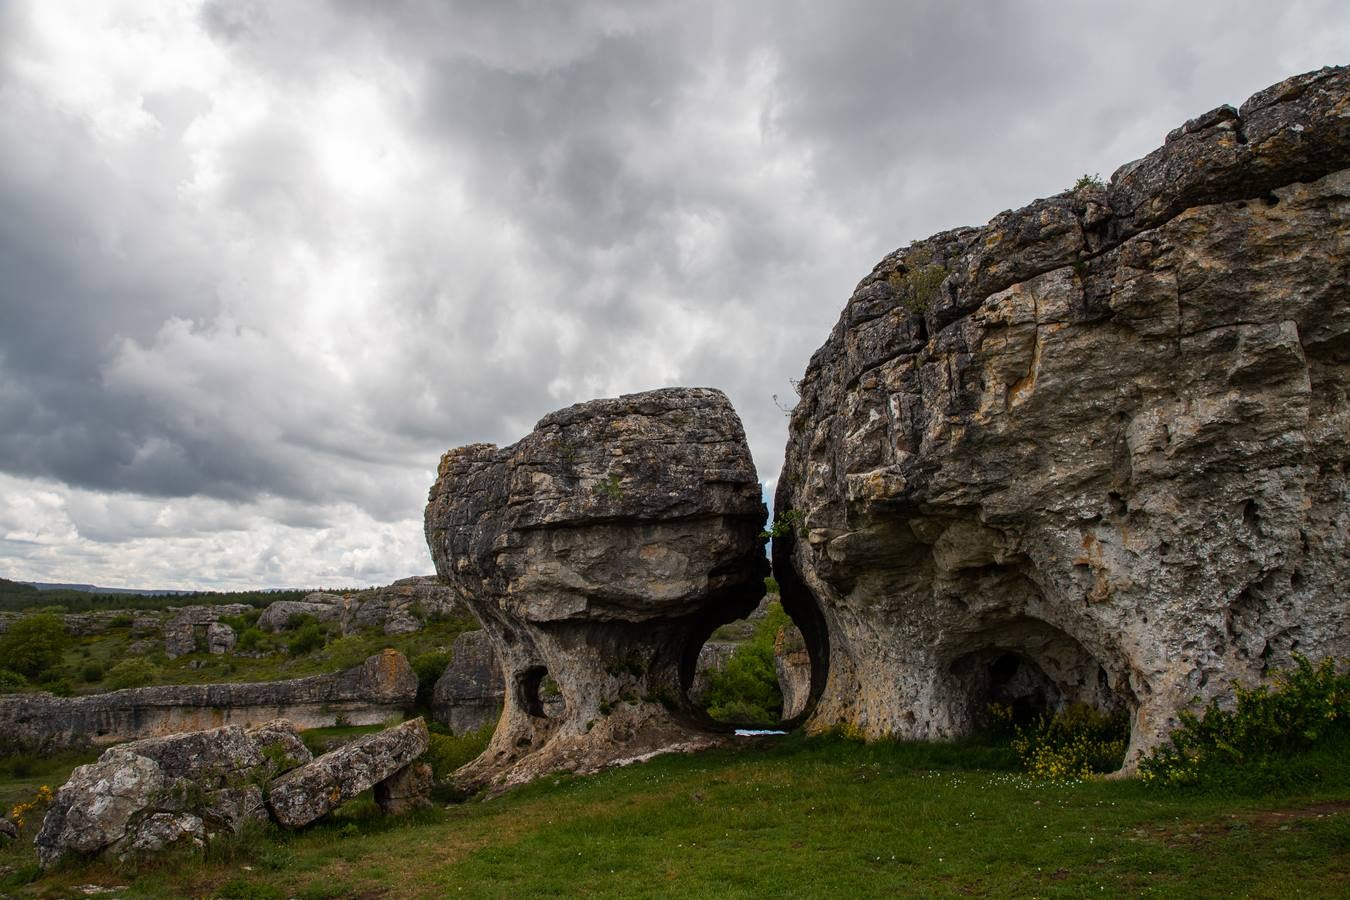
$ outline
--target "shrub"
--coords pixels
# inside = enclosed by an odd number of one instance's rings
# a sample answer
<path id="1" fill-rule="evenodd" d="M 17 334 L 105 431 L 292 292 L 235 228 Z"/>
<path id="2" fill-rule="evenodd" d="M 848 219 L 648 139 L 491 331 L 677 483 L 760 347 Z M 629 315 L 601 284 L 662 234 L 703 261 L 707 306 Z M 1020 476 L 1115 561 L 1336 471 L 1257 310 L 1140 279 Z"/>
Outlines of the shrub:
<path id="1" fill-rule="evenodd" d="M 9 669 L 0 669 L 0 692 L 6 692 L 22 690 L 27 685 L 27 681 L 22 675 Z"/>
<path id="2" fill-rule="evenodd" d="M 8 632 L 0 638 L 0 659 L 6 660 L 6 667 L 30 678 L 40 678 L 60 663 L 62 654 L 69 642 L 60 616 L 49 612 L 26 617 L 13 624 Z"/>
<path id="3" fill-rule="evenodd" d="M 452 654 L 445 650 L 436 650 L 416 655 L 410 660 L 410 664 L 418 679 L 417 703 L 419 707 L 427 707 L 431 702 L 434 685 L 451 661 Z"/>
<path id="4" fill-rule="evenodd" d="M 337 638 L 328 643 L 325 649 L 326 657 L 335 669 L 346 669 L 361 664 L 369 655 L 369 645 L 366 639 L 359 635 L 350 635 Z"/>
<path id="5" fill-rule="evenodd" d="M 755 724 L 777 722 L 781 716 L 782 699 L 774 661 L 774 640 L 779 629 L 790 621 L 778 603 L 770 603 L 767 616 L 756 625 L 752 638 L 736 649 L 723 670 L 710 674 L 707 698 L 707 711 L 714 719 L 740 724 Z"/>
<path id="6" fill-rule="evenodd" d="M 460 735 L 454 735 L 431 732 L 428 750 L 423 758 L 432 768 L 436 781 L 442 781 L 457 769 L 477 757 L 486 747 L 495 728 L 495 724 L 489 724 L 478 730 Z"/>
<path id="7" fill-rule="evenodd" d="M 1068 780 L 1113 771 L 1122 764 L 1128 734 L 1128 721 L 1125 712 L 1106 713 L 1082 704 L 1075 704 L 1056 714 L 1043 714 L 1028 728 L 1016 727 L 1012 746 L 1026 771 L 1034 778 L 1049 780 Z"/>
<path id="8" fill-rule="evenodd" d="M 296 630 L 312 624 L 318 624 L 318 618 L 309 613 L 294 613 L 288 617 L 286 625 L 286 630 Z"/>
<path id="9" fill-rule="evenodd" d="M 158 680 L 161 671 L 153 663 L 141 657 L 133 657 L 121 661 L 108 670 L 104 678 L 104 683 L 107 688 L 114 690 L 146 686 Z"/>
<path id="10" fill-rule="evenodd" d="M 250 626 L 244 628 L 239 634 L 235 647 L 235 651 L 250 652 L 256 652 L 261 646 L 265 638 L 264 634 L 258 627 Z"/>
<path id="11" fill-rule="evenodd" d="M 1087 189 L 1102 188 L 1106 187 L 1100 175 L 1101 174 L 1084 174 L 1077 179 L 1071 189 L 1074 194 Z"/>
<path id="12" fill-rule="evenodd" d="M 779 585 L 774 576 L 771 575 L 764 578 L 764 585 L 766 594 L 772 595 L 776 595 L 780 593 Z"/>
<path id="13" fill-rule="evenodd" d="M 80 674 L 83 681 L 87 683 L 95 683 L 101 680 L 104 674 L 104 669 L 101 663 L 94 661 L 88 661 L 82 666 Z"/>
<path id="14" fill-rule="evenodd" d="M 1140 765 L 1141 778 L 1145 783 L 1173 786 L 1212 785 L 1264 789 L 1285 787 L 1315 773 L 1288 764 L 1291 758 L 1350 741 L 1350 671 L 1337 673 L 1335 661 L 1328 657 L 1315 666 L 1305 657 L 1295 655 L 1295 669 L 1275 674 L 1271 683 L 1249 688 L 1234 685 L 1235 701 L 1231 709 L 1223 709 L 1215 700 L 1199 715 L 1185 710 L 1179 716 L 1181 724 L 1171 733 L 1170 742 L 1155 749 Z"/>
<path id="15" fill-rule="evenodd" d="M 311 620 L 298 628 L 287 643 L 288 652 L 293 656 L 300 656 L 322 648 L 326 642 L 326 633 L 322 626 L 310 616 Z"/>

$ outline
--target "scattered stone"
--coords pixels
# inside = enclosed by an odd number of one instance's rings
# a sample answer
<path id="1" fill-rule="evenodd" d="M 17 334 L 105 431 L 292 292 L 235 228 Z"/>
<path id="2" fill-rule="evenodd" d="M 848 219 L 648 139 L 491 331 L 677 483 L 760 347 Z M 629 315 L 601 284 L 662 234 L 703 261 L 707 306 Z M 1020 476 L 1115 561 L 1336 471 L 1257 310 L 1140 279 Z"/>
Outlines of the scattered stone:
<path id="1" fill-rule="evenodd" d="M 1176 129 L 1160 149 L 1117 170 L 1107 185 L 1088 185 L 998 216 L 986 226 L 945 232 L 890 254 L 859 284 L 829 338 L 813 357 L 802 381 L 775 503 L 785 533 L 774 540 L 774 567 L 785 607 L 801 628 L 813 663 L 811 730 L 847 725 L 870 737 L 947 738 L 977 729 L 990 701 L 1041 710 L 1080 702 L 1133 714 L 1125 772 L 1165 737 L 1192 700 L 1231 697 L 1232 687 L 1291 664 L 1294 651 L 1312 657 L 1350 655 L 1344 588 L 1350 575 L 1350 495 L 1346 480 L 1350 323 L 1344 248 L 1350 237 L 1350 68 L 1329 68 L 1286 80 L 1233 108 L 1219 108 Z"/>
<path id="2" fill-rule="evenodd" d="M 433 785 L 433 774 L 431 766 L 423 762 L 415 762 L 401 769 L 393 775 L 374 785 L 374 798 L 381 811 L 388 815 L 397 815 L 430 807 Z"/>
<path id="3" fill-rule="evenodd" d="M 359 738 L 277 778 L 269 785 L 268 804 L 276 820 L 285 827 L 296 828 L 311 823 L 367 789 L 389 778 L 425 752 L 430 742 L 424 720 L 418 718 L 378 733 Z"/>
<path id="4" fill-rule="evenodd" d="M 723 393 L 708 389 L 668 389 L 576 405 L 545 417 L 531 434 L 508 448 L 479 444 L 450 450 L 442 459 L 426 513 L 426 533 L 438 574 L 478 616 L 504 670 L 506 706 L 487 751 L 455 775 L 461 787 L 512 784 L 557 770 L 584 772 L 666 750 L 709 746 L 719 738 L 693 724 L 702 716 L 686 695 L 699 649 L 715 627 L 749 613 L 761 599 L 766 566 L 761 535 L 765 512 L 741 423 Z"/>
<path id="5" fill-rule="evenodd" d="M 18 828 L 16 824 L 7 818 L 0 817 L 0 845 L 9 840 L 14 840 L 18 838 L 19 834 Z"/>

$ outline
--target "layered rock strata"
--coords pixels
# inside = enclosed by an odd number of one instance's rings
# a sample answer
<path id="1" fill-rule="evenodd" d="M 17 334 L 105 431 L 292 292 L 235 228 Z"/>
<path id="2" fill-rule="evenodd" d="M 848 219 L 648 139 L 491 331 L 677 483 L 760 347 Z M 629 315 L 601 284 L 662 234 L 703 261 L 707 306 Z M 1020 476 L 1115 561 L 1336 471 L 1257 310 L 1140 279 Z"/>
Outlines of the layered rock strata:
<path id="1" fill-rule="evenodd" d="M 1217 697 L 1300 654 L 1350 654 L 1350 619 L 1344 587 L 1350 574 L 1350 493 L 1346 478 L 1350 376 L 1350 70 L 1334 68 L 1297 76 L 1256 94 L 1238 109 L 1220 107 L 1171 132 L 1164 145 L 1111 177 L 998 216 L 986 226 L 940 233 L 887 256 L 858 286 L 826 343 L 815 353 L 802 380 L 776 500 L 783 536 L 774 541 L 775 570 L 786 607 L 801 626 L 813 661 L 814 729 L 846 724 L 874 737 L 947 738 L 975 728 L 990 701 L 1029 711 L 1077 701 L 1129 709 L 1133 725 L 1125 769 L 1166 734 L 1191 699 Z"/>
<path id="2" fill-rule="evenodd" d="M 456 775 L 461 786 L 510 785 L 555 770 L 585 771 L 663 750 L 706 746 L 716 739 L 686 695 L 700 647 L 717 626 L 748 614 L 762 596 L 764 505 L 741 423 L 723 393 L 707 389 L 669 389 L 576 405 L 544 417 L 529 436 L 506 448 L 478 444 L 451 450 L 442 459 L 426 512 L 426 535 L 439 576 L 462 596 L 480 620 L 504 672 L 505 707 L 488 750 Z M 555 689 L 561 707 L 551 715 L 545 701 Z"/>
<path id="3" fill-rule="evenodd" d="M 29 747 L 100 746 L 135 739 L 234 724 L 247 725 L 284 717 L 302 728 L 332 726 L 340 721 L 352 725 L 378 724 L 403 711 L 416 700 L 417 679 L 405 657 L 395 650 L 385 650 L 356 667 L 336 673 L 275 682 L 174 685 L 127 689 L 82 697 L 60 698 L 44 693 L 0 695 L 0 731 L 11 741 Z"/>

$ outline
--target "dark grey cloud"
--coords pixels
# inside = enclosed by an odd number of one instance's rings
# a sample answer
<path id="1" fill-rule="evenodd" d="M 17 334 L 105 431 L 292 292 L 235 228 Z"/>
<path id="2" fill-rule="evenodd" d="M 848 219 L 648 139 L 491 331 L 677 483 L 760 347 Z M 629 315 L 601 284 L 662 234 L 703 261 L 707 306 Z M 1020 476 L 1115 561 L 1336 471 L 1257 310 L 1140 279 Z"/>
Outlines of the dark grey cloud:
<path id="1" fill-rule="evenodd" d="M 195 8 L 125 10 L 30 0 L 0 10 L 0 475 L 18 513 L 0 522 L 0 570 L 79 561 L 94 572 L 196 560 L 189 581 L 223 583 L 359 573 L 374 580 L 426 568 L 415 523 L 439 452 L 460 442 L 515 440 L 548 410 L 594 396 L 685 382 L 726 388 L 744 418 L 762 476 L 775 476 L 786 424 L 779 406 L 858 279 L 883 252 L 942 228 L 974 223 L 1151 150 L 1173 124 L 1295 72 L 1346 58 L 1350 15 L 1339 3 L 917 3 L 590 3 L 210 0 Z"/>

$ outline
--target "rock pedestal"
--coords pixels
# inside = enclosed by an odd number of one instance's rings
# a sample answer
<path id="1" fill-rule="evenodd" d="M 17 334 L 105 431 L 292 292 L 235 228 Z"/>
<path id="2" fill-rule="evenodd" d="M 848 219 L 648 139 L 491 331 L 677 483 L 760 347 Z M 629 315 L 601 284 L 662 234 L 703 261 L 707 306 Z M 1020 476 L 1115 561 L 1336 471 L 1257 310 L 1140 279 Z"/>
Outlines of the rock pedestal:
<path id="1" fill-rule="evenodd" d="M 717 626 L 747 614 L 762 597 L 764 506 L 741 424 L 723 393 L 707 389 L 669 389 L 580 404 L 545 417 L 528 437 L 506 448 L 480 444 L 450 450 L 442 459 L 426 512 L 426 535 L 439 576 L 462 596 L 482 623 L 503 669 L 506 685 L 504 711 L 488 750 L 456 775 L 462 786 L 515 783 L 555 770 L 583 771 L 668 749 L 704 746 L 716 739 L 686 696 L 700 646 Z"/>
<path id="2" fill-rule="evenodd" d="M 1155 152 L 1118 170 L 1106 185 L 1088 185 L 995 217 L 987 226 L 946 232 L 894 252 L 860 283 L 801 383 L 775 506 L 790 532 L 774 542 L 775 574 L 812 655 L 815 705 L 808 727 L 849 726 L 869 736 L 947 738 L 976 728 L 990 701 L 1032 711 L 1077 702 L 1129 708 L 1133 727 L 1125 768 L 1164 737 L 1191 699 L 1218 697 L 1303 653 L 1313 657 L 1350 653 L 1345 587 L 1350 574 L 1350 447 L 1350 70 L 1338 67 L 1298 76 L 1185 124 Z"/>

